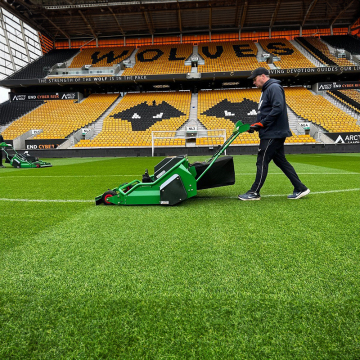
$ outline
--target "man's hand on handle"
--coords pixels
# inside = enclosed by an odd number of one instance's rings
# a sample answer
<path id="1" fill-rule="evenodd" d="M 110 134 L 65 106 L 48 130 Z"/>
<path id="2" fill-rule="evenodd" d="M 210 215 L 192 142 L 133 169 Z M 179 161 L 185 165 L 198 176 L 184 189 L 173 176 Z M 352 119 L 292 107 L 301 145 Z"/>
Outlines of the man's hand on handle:
<path id="1" fill-rule="evenodd" d="M 248 131 L 249 133 L 253 133 L 254 131 L 258 131 L 262 128 L 264 127 L 262 123 L 260 122 L 256 122 L 258 123 L 255 123 L 251 125 L 249 130 Z"/>

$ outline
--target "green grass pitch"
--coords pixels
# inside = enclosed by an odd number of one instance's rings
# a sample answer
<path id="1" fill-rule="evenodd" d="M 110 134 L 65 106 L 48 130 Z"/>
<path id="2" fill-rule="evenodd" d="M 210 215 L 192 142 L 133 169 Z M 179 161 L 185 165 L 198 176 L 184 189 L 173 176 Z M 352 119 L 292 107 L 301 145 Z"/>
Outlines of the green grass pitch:
<path id="1" fill-rule="evenodd" d="M 49 159 L 54 167 L 41 169 L 0 169 L 0 359 L 298 359 L 344 359 L 355 360 L 360 358 L 360 279 L 359 226 L 360 154 L 326 154 L 320 155 L 287 155 L 303 182 L 312 190 L 304 199 L 289 200 L 285 197 L 292 192 L 291 184 L 276 166 L 271 164 L 268 178 L 261 192 L 262 201 L 240 202 L 236 196 L 248 190 L 255 177 L 256 156 L 235 156 L 236 185 L 200 191 L 198 196 L 173 207 L 151 206 L 95 206 L 94 198 L 108 189 L 141 177 L 146 167 L 153 174 L 153 167 L 163 158 L 113 158 Z"/>

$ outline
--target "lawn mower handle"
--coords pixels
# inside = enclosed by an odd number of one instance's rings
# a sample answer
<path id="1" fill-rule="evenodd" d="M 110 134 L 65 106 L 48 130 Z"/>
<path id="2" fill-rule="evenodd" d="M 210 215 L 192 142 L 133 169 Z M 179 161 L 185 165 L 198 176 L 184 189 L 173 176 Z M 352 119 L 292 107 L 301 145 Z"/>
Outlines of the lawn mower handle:
<path id="1" fill-rule="evenodd" d="M 215 153 L 208 161 L 209 163 L 208 167 L 204 170 L 202 174 L 198 177 L 196 181 L 198 182 L 213 164 L 218 158 L 218 157 L 224 153 L 224 152 L 237 137 L 239 135 L 244 132 L 246 132 L 250 129 L 250 125 L 248 124 L 244 124 L 240 121 L 238 121 L 235 125 L 235 127 L 232 134 L 231 135 L 224 143 Z"/>

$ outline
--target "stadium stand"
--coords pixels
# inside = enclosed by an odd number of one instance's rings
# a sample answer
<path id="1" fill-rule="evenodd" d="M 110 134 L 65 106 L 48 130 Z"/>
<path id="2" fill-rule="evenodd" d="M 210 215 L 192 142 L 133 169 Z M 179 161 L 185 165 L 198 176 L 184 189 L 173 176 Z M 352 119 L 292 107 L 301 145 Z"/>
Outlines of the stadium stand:
<path id="1" fill-rule="evenodd" d="M 10 124 L 8 128 L 4 130 L 3 137 L 10 140 L 14 139 L 30 130 L 44 130 L 32 139 L 63 139 L 75 131 L 97 120 L 116 99 L 119 94 L 92 94 L 80 103 L 74 102 L 74 100 L 61 100 L 47 101 L 41 106 L 27 114 Z"/>
<path id="2" fill-rule="evenodd" d="M 349 52 L 354 55 L 360 55 L 360 40 L 348 35 L 338 36 L 334 35 L 332 36 L 321 36 L 321 39 L 333 47 L 347 50 Z"/>
<path id="3" fill-rule="evenodd" d="M 263 49 L 268 52 L 281 59 L 279 61 L 275 61 L 274 64 L 276 67 L 284 69 L 289 68 L 312 68 L 317 67 L 309 60 L 286 39 L 263 39 L 258 41 Z"/>
<path id="4" fill-rule="evenodd" d="M 17 119 L 34 110 L 45 102 L 39 99 L 38 101 L 15 101 L 13 102 L 7 101 L 1 104 L 0 105 L 0 125 L 5 125 Z"/>
<path id="5" fill-rule="evenodd" d="M 360 92 L 356 90 L 348 89 L 350 90 L 339 90 L 327 91 L 327 94 L 334 97 L 345 104 L 347 106 L 353 110 L 360 114 Z"/>
<path id="6" fill-rule="evenodd" d="M 292 88 L 285 88 L 285 92 L 288 106 L 301 118 L 320 126 L 329 132 L 360 132 L 360 126 L 356 125 L 356 119 L 350 116 L 328 101 L 322 95 L 315 95 L 305 88 L 299 87 Z"/>
<path id="7" fill-rule="evenodd" d="M 191 95 L 189 91 L 182 92 L 146 93 L 127 93 L 124 97 L 104 120 L 102 130 L 94 139 L 86 140 L 82 140 L 74 146 L 77 147 L 113 147 L 152 146 L 152 131 L 160 131 L 169 132 L 162 135 L 174 136 L 176 131 L 184 124 L 189 117 Z M 157 139 L 155 145 L 158 146 L 185 146 L 185 139 Z"/>
<path id="8" fill-rule="evenodd" d="M 53 66 L 58 63 L 62 63 L 66 61 L 75 55 L 79 50 L 77 49 L 67 49 L 65 50 L 52 50 L 45 55 L 36 60 L 28 65 L 24 68 L 10 76 L 8 79 L 24 79 L 43 78 L 48 75 L 48 70 Z"/>
<path id="9" fill-rule="evenodd" d="M 186 66 L 185 61 L 192 55 L 193 47 L 191 44 L 176 44 L 172 45 L 161 45 L 141 46 L 136 54 L 136 63 L 134 67 L 125 69 L 122 75 L 127 76 L 135 75 L 168 74 L 187 73 L 191 71 L 191 66 Z"/>
<path id="10" fill-rule="evenodd" d="M 153 93 L 128 93 L 104 120 L 102 131 L 91 140 L 82 140 L 74 147 L 116 147 L 151 146 L 151 131 L 165 131 L 171 139 L 156 139 L 155 146 L 185 146 L 185 138 L 176 138 L 176 132 L 189 118 L 191 92 L 155 92 Z M 32 129 L 43 130 L 32 139 L 64 139 L 75 131 L 97 120 L 116 99 L 118 95 L 93 94 L 80 103 L 70 100 L 6 103 L 1 105 L 1 114 L 11 110 L 14 114 L 1 117 L 0 124 L 13 121 L 3 133 L 5 138 L 11 140 Z M 261 92 L 257 89 L 231 90 L 200 90 L 198 94 L 198 119 L 208 131 L 208 137 L 196 138 L 196 146 L 208 146 L 222 144 L 224 139 L 220 130 L 225 129 L 227 138 L 232 132 L 234 125 L 239 118 L 246 123 L 253 123 L 256 119 L 256 110 Z M 304 88 L 285 88 L 288 105 L 300 118 L 311 122 L 330 132 L 360 132 L 360 126 L 356 125 L 356 120 L 319 95 L 315 95 Z M 253 41 L 230 41 L 198 43 L 198 52 L 206 64 L 197 66 L 199 72 L 210 72 L 252 70 L 260 66 L 270 69 L 268 64 L 257 60 L 258 48 Z M 193 53 L 193 44 L 173 44 L 171 45 L 145 45 L 139 48 L 136 54 L 136 63 L 134 67 L 125 69 L 122 75 L 134 75 L 188 73 L 192 67 L 184 65 Z M 134 50 L 136 46 L 120 47 L 87 48 L 74 57 L 69 67 L 78 68 L 84 65 L 91 65 L 95 67 L 112 66 L 128 58 Z M 262 39 L 258 42 L 264 50 L 279 58 L 273 65 L 280 68 L 311 68 L 316 67 L 287 40 L 283 39 Z M 37 72 L 39 77 L 44 77 L 44 69 L 73 57 L 79 50 L 54 50 L 45 55 L 11 77 L 21 79 Z M 329 65 L 348 65 L 345 59 L 339 59 L 331 55 L 326 44 L 316 38 L 295 38 L 298 42 L 312 53 L 323 63 Z M 328 94 L 348 104 L 359 113 L 359 92 L 346 90 L 347 94 L 342 91 L 334 91 Z M 234 144 L 258 144 L 259 138 L 256 132 L 252 134 L 246 133 L 235 140 Z M 310 135 L 296 135 L 293 131 L 293 136 L 287 139 L 286 143 L 312 143 L 316 142 Z M 15 111 L 15 106 L 24 108 Z"/>
<path id="11" fill-rule="evenodd" d="M 200 121 L 207 129 L 214 130 L 218 130 L 222 129 L 226 130 L 227 138 L 232 132 L 235 124 L 239 119 L 244 123 L 253 124 L 256 120 L 257 109 L 260 96 L 260 91 L 257 89 L 250 89 L 242 90 L 235 89 L 231 90 L 199 91 L 198 117 Z M 234 141 L 234 144 L 259 144 L 258 132 L 253 133 L 244 133 Z M 215 145 L 223 143 L 223 138 L 218 137 L 219 133 L 214 132 L 214 137 L 206 138 L 197 138 L 197 145 Z M 313 138 L 308 135 L 295 135 L 293 132 L 293 136 L 286 140 L 287 143 L 312 143 L 316 142 Z"/>
<path id="12" fill-rule="evenodd" d="M 101 48 L 88 48 L 83 50 L 76 56 L 74 58 L 68 68 L 80 68 L 85 65 L 92 65 L 92 67 L 103 67 L 112 66 L 119 63 L 129 57 L 133 51 L 134 51 L 135 47 L 105 47 Z"/>
<path id="13" fill-rule="evenodd" d="M 253 41 L 238 41 L 236 42 L 220 42 L 202 43 L 198 45 L 199 54 L 204 60 L 206 64 L 198 66 L 198 72 L 203 72 L 236 71 L 247 70 L 253 70 L 260 66 L 270 69 L 266 62 L 257 62 L 257 56 L 258 50 Z"/>
<path id="14" fill-rule="evenodd" d="M 353 66 L 354 64 L 344 58 L 338 58 L 330 53 L 330 52 L 326 44 L 321 41 L 320 39 L 316 38 L 305 38 L 302 43 L 302 45 L 303 45 L 309 49 L 318 59 L 327 65 L 344 66 Z M 309 44 L 311 47 L 310 49 L 308 46 Z"/>

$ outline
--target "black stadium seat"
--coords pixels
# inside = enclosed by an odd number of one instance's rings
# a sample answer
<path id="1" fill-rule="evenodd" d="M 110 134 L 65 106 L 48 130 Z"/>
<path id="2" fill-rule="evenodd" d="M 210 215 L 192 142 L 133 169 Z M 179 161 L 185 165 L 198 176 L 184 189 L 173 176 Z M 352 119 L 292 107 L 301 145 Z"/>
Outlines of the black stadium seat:
<path id="1" fill-rule="evenodd" d="M 343 35 L 341 36 L 321 36 L 321 39 L 326 42 L 330 45 L 336 48 L 339 48 L 347 50 L 349 52 L 354 55 L 360 55 L 360 41 L 357 39 L 351 36 L 347 35 Z"/>
<path id="2" fill-rule="evenodd" d="M 7 101 L 1 104 L 0 105 L 0 125 L 4 125 L 9 123 L 19 118 L 38 107 L 45 102 L 41 100 L 35 101 L 17 101 L 13 102 Z"/>
<path id="3" fill-rule="evenodd" d="M 67 49 L 63 50 L 51 50 L 50 52 L 31 63 L 24 68 L 7 78 L 10 79 L 28 79 L 43 78 L 48 75 L 47 71 L 54 65 L 58 63 L 62 63 L 64 62 L 76 54 L 80 50 L 76 49 Z"/>

